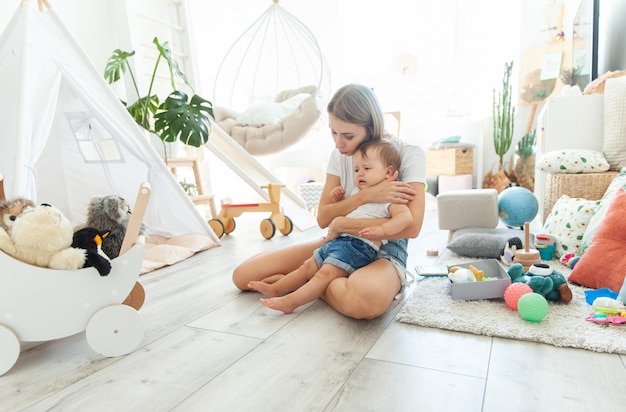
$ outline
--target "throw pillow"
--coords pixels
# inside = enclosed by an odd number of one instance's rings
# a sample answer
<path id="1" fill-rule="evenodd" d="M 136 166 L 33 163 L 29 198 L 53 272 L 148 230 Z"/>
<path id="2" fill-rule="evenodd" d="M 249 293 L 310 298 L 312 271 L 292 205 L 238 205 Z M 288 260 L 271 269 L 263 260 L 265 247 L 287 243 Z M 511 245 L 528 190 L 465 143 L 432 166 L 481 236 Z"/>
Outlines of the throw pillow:
<path id="1" fill-rule="evenodd" d="M 590 220 L 600 201 L 595 201 L 578 198 L 571 198 L 566 195 L 562 195 L 557 201 L 553 207 L 544 224 L 543 233 L 553 236 L 557 239 L 556 250 L 556 255 L 560 257 L 566 254 L 572 253 L 576 255 L 580 255 L 580 249 L 582 238 Z"/>
<path id="2" fill-rule="evenodd" d="M 589 247 L 593 240 L 594 236 L 604 219 L 609 206 L 618 191 L 619 190 L 626 190 L 626 167 L 621 170 L 619 174 L 614 177 L 603 196 L 596 210 L 593 214 L 590 220 L 582 239 L 580 253 L 584 254 Z"/>
<path id="3" fill-rule="evenodd" d="M 524 232 L 517 229 L 510 229 L 498 228 L 494 229 L 480 228 L 465 228 L 454 231 L 452 240 L 447 246 L 448 249 L 457 254 L 463 256 L 481 258 L 491 258 L 498 259 L 503 248 L 507 240 L 513 237 L 517 237 L 524 241 Z M 529 248 L 534 248 L 534 237 L 531 235 Z"/>
<path id="4" fill-rule="evenodd" d="M 603 153 L 597 151 L 580 149 L 567 149 L 565 150 L 558 150 L 545 153 L 539 160 L 536 166 L 538 170 L 549 173 L 570 173 L 574 174 L 581 173 L 594 173 L 603 172 L 609 170 L 609 165 Z"/>
<path id="5" fill-rule="evenodd" d="M 610 166 L 610 170 L 619 170 L 623 167 L 626 167 L 626 75 L 622 77 L 607 79 L 603 100 L 604 114 L 604 128 L 603 151 Z"/>
<path id="6" fill-rule="evenodd" d="M 608 288 L 615 292 L 619 292 L 625 278 L 626 256 L 626 219 L 624 219 L 624 210 L 626 210 L 626 192 L 619 189 L 612 201 L 611 201 L 604 220 L 594 237 L 594 241 L 586 252 L 576 264 L 568 279 L 570 281 L 593 289 Z"/>
<path id="7" fill-rule="evenodd" d="M 237 122 L 242 125 L 249 126 L 260 126 L 279 123 L 280 121 L 290 113 L 288 109 L 284 107 L 279 103 L 272 102 L 274 103 L 259 104 L 254 106 L 237 116 Z"/>

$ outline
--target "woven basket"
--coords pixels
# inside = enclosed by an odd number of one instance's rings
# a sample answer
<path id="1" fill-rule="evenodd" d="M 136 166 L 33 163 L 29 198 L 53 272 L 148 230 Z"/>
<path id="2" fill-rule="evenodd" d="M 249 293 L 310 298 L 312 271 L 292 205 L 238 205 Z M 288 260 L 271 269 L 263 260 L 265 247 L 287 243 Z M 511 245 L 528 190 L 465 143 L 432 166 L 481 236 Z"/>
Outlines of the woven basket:
<path id="1" fill-rule="evenodd" d="M 493 173 L 491 169 L 484 177 L 482 187 L 485 188 L 492 188 L 496 189 L 498 193 L 502 192 L 505 189 L 512 183 L 508 176 L 503 167 L 499 167 L 497 172 Z"/>
<path id="2" fill-rule="evenodd" d="M 567 174 L 546 174 L 546 183 L 544 203 L 544 222 L 557 200 L 564 194 L 572 198 L 581 198 L 589 200 L 600 200 L 613 179 L 619 173 L 615 171 L 610 171 L 599 173 Z"/>

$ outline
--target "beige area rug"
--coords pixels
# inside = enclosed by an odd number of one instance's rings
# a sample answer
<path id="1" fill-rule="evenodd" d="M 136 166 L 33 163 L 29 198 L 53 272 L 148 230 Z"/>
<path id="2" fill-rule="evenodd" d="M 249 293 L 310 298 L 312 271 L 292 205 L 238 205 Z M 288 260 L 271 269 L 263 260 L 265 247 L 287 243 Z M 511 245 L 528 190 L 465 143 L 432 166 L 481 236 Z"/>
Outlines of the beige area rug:
<path id="1" fill-rule="evenodd" d="M 156 235 L 152 235 L 146 236 L 145 241 L 144 258 L 140 274 L 144 274 L 166 266 L 170 266 L 186 259 L 197 253 L 221 245 L 208 236 L 196 234 L 188 234 L 167 238 Z"/>
<path id="2" fill-rule="evenodd" d="M 626 325 L 601 325 L 584 320 L 593 310 L 585 299 L 584 288 L 570 284 L 574 299 L 568 304 L 557 302 L 550 302 L 548 315 L 543 321 L 535 323 L 527 321 L 520 317 L 518 313 L 509 309 L 502 299 L 465 301 L 452 299 L 449 290 L 449 281 L 445 278 L 424 278 L 419 280 L 416 288 L 398 315 L 397 320 L 404 323 L 476 334 L 545 343 L 559 347 L 568 347 L 584 349 L 599 352 L 626 354 Z M 477 260 L 459 257 L 446 249 L 437 262 L 449 265 Z M 555 260 L 549 263 L 567 277 L 570 271 Z"/>

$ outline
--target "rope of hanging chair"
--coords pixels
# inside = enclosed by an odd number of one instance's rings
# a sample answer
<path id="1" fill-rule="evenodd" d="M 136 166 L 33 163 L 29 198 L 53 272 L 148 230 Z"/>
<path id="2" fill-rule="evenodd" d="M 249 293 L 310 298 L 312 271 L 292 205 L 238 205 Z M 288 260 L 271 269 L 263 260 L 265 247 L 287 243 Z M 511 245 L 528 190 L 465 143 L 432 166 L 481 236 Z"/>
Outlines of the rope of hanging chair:
<path id="1" fill-rule="evenodd" d="M 216 103 L 222 105 L 231 105 L 236 94 L 237 85 L 242 76 L 252 76 L 245 79 L 251 80 L 252 87 L 247 90 L 249 102 L 253 100 L 257 82 L 273 83 L 274 93 L 280 92 L 279 82 L 283 80 L 279 70 L 290 62 L 293 66 L 296 77 L 301 84 L 294 85 L 290 87 L 300 87 L 303 83 L 316 85 L 317 89 L 321 88 L 324 60 L 318 42 L 310 30 L 298 19 L 279 6 L 279 0 L 273 0 L 272 5 L 253 22 L 235 41 L 230 47 L 218 68 L 214 86 L 214 90 Z M 269 70 L 268 66 L 262 66 L 261 61 L 265 56 L 264 50 L 273 46 L 277 56 L 274 73 L 266 78 L 260 78 L 260 69 Z M 220 88 L 221 76 L 232 73 L 233 85 L 227 89 L 228 97 L 221 103 L 216 93 Z M 245 39 L 250 39 L 243 49 L 242 57 L 234 67 L 227 67 L 231 62 L 235 52 L 241 45 Z M 246 69 L 247 58 L 254 52 L 258 53 L 253 65 L 254 71 L 251 75 Z M 301 80 L 305 70 L 303 64 L 316 73 L 316 79 Z M 281 46 L 286 46 L 288 52 L 286 56 L 278 55 Z M 257 46 L 260 38 L 260 51 Z"/>

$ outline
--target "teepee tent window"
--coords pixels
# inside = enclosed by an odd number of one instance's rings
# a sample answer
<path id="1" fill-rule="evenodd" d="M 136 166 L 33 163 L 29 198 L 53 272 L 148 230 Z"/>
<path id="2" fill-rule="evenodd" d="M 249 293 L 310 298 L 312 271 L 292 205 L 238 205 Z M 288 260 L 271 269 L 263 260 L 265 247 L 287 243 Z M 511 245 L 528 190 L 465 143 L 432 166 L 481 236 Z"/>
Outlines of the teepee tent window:
<path id="1" fill-rule="evenodd" d="M 311 84 L 321 91 L 324 67 L 324 58 L 314 35 L 303 23 L 280 6 L 278 0 L 273 0 L 272 5 L 248 28 L 243 32 L 227 52 L 217 71 L 214 88 L 214 103 L 241 112 L 256 104 L 273 102 L 279 92 L 290 89 L 295 89 Z"/>
<path id="2" fill-rule="evenodd" d="M 111 135 L 102 125 L 99 120 L 89 113 L 71 113 L 66 115 L 77 142 L 79 150 L 86 163 L 115 162 L 119 162 L 123 160 L 120 151 L 116 142 Z"/>

